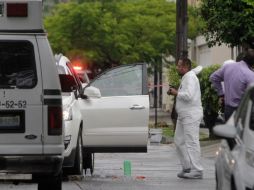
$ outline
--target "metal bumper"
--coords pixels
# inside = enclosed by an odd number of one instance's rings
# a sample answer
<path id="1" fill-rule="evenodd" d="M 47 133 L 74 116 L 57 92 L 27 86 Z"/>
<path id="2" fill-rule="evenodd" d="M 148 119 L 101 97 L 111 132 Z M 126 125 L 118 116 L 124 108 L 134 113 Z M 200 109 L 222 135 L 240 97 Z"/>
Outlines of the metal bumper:
<path id="1" fill-rule="evenodd" d="M 63 156 L 59 155 L 46 155 L 48 156 L 42 155 L 35 155 L 37 156 L 29 155 L 30 156 L 26 155 L 22 156 L 0 156 L 0 172 L 5 173 L 9 173 L 20 174 L 18 173 L 27 174 L 51 174 L 55 175 L 59 173 L 61 171 L 62 167 L 63 160 Z"/>

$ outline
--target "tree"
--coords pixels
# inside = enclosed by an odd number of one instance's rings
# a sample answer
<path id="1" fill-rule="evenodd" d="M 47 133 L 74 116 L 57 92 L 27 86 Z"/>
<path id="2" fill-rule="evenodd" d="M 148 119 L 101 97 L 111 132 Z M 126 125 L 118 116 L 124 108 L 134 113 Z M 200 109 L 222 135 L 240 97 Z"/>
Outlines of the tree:
<path id="1" fill-rule="evenodd" d="M 81 49 L 85 51 L 87 56 L 93 61 L 104 66 L 109 66 L 113 64 L 121 64 L 140 61 L 153 62 L 161 61 L 161 54 L 169 51 L 172 55 L 174 51 L 175 27 L 175 4 L 167 2 L 163 0 L 140 0 L 138 1 L 111 1 L 110 3 L 101 1 L 77 3 L 73 2 L 71 3 L 59 4 L 53 12 L 53 14 L 45 19 L 45 25 L 48 32 L 50 41 L 54 51 L 66 53 L 72 49 Z"/>
<path id="2" fill-rule="evenodd" d="M 238 46 L 245 46 L 253 38 L 254 34 L 254 17 L 253 0 L 201 0 L 201 4 L 200 9 L 201 16 L 204 21 L 204 26 L 203 33 L 206 38 L 209 46 L 213 46 L 217 44 L 220 45 L 224 43 L 231 47 Z"/>
<path id="3" fill-rule="evenodd" d="M 93 62 L 103 67 L 108 67 L 113 64 L 116 65 L 135 62 L 146 62 L 156 64 L 161 62 L 161 55 L 175 54 L 175 19 L 176 12 L 174 3 L 163 0 L 115 0 L 105 1 L 75 0 L 71 2 L 57 5 L 50 16 L 46 17 L 45 22 L 45 26 L 47 30 L 49 39 L 54 51 L 57 52 L 67 53 L 73 49 L 83 50 L 88 58 Z M 191 35 L 195 35 L 195 30 L 192 26 Z"/>

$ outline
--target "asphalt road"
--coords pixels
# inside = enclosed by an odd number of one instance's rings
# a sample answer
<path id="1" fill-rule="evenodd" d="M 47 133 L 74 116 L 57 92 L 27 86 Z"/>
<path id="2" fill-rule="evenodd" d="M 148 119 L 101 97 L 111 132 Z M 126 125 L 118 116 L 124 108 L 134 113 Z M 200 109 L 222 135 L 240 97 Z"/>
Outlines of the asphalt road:
<path id="1" fill-rule="evenodd" d="M 215 186 L 214 163 L 215 153 L 218 147 L 218 143 L 208 143 L 211 145 L 202 146 L 202 161 L 204 168 L 204 179 L 200 180 L 192 180 L 180 179 L 175 176 L 181 168 L 175 153 L 174 144 L 163 145 L 154 144 L 148 146 L 148 153 L 138 153 L 104 154 L 95 154 L 95 171 L 93 176 L 87 174 L 83 179 L 73 176 L 63 182 L 63 190 L 135 190 L 139 190 L 143 189 L 148 190 L 167 190 L 171 189 L 178 190 L 197 190 L 201 189 L 208 190 L 214 190 Z M 26 184 L 22 183 L 18 185 L 2 182 L 0 185 L 1 190 L 9 189 L 28 190 L 37 189 L 37 184 Z M 131 162 L 132 176 L 124 176 L 123 162 L 128 159 Z"/>

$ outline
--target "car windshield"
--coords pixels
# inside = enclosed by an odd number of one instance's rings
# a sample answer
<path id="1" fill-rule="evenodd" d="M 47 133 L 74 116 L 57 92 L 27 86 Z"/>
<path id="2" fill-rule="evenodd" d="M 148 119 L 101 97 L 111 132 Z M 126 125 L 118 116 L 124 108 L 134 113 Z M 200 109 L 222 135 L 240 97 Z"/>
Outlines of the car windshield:
<path id="1" fill-rule="evenodd" d="M 30 42 L 26 41 L 0 41 L 0 88 L 32 88 L 36 85 L 37 81 L 34 53 L 33 46 Z"/>

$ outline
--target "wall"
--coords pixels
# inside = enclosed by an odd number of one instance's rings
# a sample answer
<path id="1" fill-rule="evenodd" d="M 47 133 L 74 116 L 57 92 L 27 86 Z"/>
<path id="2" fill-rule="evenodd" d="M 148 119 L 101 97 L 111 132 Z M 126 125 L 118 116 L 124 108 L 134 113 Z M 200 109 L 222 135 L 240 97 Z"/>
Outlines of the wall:
<path id="1" fill-rule="evenodd" d="M 190 46 L 189 51 L 190 59 L 196 62 L 198 65 L 207 66 L 214 64 L 221 64 L 226 60 L 230 59 L 234 59 L 235 61 L 236 55 L 236 48 L 233 49 L 233 53 L 231 49 L 232 48 L 230 48 L 224 44 L 223 44 L 220 46 L 216 46 L 209 48 L 203 36 L 199 36 L 194 40 L 192 41 Z"/>

